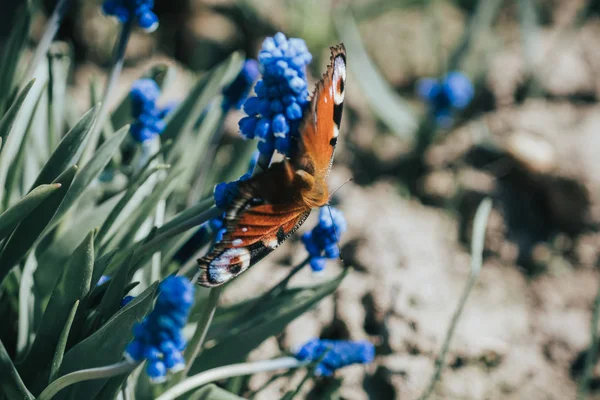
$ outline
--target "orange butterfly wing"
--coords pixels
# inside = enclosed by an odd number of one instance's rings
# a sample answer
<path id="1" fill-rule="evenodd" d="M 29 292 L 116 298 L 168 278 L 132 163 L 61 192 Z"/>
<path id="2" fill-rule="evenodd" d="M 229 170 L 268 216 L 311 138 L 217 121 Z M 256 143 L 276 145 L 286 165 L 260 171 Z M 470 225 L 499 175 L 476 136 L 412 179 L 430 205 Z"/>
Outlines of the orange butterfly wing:
<path id="1" fill-rule="evenodd" d="M 308 216 L 312 208 L 323 205 L 329 200 L 325 181 L 331 166 L 342 114 L 346 73 L 346 58 L 344 46 L 341 44 L 332 48 L 331 64 L 317 85 L 311 101 L 310 107 L 304 115 L 300 130 L 301 134 L 295 150 L 290 156 L 290 160 L 272 164 L 268 169 L 239 184 L 237 196 L 226 211 L 225 220 L 226 233 L 210 253 L 198 260 L 200 269 L 199 284 L 208 287 L 220 286 L 243 272 L 270 253 L 298 229 Z"/>

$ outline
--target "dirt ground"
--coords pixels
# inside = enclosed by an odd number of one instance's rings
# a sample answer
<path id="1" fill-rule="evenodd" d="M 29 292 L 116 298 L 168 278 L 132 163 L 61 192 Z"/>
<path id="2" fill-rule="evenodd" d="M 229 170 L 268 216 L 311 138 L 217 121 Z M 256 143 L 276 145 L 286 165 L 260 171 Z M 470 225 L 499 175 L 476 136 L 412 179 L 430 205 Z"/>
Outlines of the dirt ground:
<path id="1" fill-rule="evenodd" d="M 376 343 L 376 361 L 368 366 L 352 366 L 337 372 L 345 380 L 340 392 L 343 399 L 417 399 L 429 382 L 439 350 L 469 274 L 469 247 L 472 218 L 479 201 L 488 195 L 495 202 L 487 232 L 484 266 L 454 334 L 444 372 L 432 398 L 444 399 L 574 399 L 590 337 L 591 309 L 599 282 L 597 270 L 600 214 L 600 107 L 597 101 L 600 89 L 600 19 L 592 14 L 577 30 L 569 29 L 583 1 L 542 1 L 547 19 L 535 36 L 530 66 L 526 63 L 514 4 L 501 11 L 494 41 L 479 45 L 490 49 L 477 98 L 452 130 L 442 133 L 423 156 L 424 168 L 412 183 L 399 180 L 401 161 L 408 148 L 373 116 L 350 68 L 340 146 L 329 183 L 335 189 L 349 178 L 356 178 L 339 189 L 334 201 L 344 212 L 350 228 L 341 241 L 344 260 L 354 268 L 333 297 L 323 300 L 316 309 L 298 318 L 278 337 L 269 339 L 250 356 L 255 360 L 275 356 L 315 336 L 342 339 L 367 339 Z M 417 78 L 435 73 L 438 55 L 427 45 L 422 12 L 394 10 L 360 25 L 366 47 L 388 81 L 402 93 L 410 94 Z M 236 282 L 244 291 L 228 290 L 223 301 L 232 303 L 249 293 L 263 291 L 285 277 L 291 265 L 305 256 L 297 237 Z M 466 14 L 444 1 L 437 12 L 447 18 L 443 24 L 441 50 L 452 48 L 464 31 Z M 211 31 L 209 27 L 223 20 L 200 12 L 187 16 L 188 31 L 218 41 L 232 40 L 232 28 Z M 332 260 L 323 275 L 313 276 L 307 268 L 292 281 L 297 285 L 321 280 L 339 273 L 340 263 Z M 300 381 L 299 373 L 290 381 L 278 380 L 256 398 L 273 400 Z M 83 62 L 75 73 L 75 86 L 83 89 L 95 67 Z M 305 396 L 316 399 L 330 382 L 324 380 L 305 387 Z M 130 57 L 143 59 L 153 47 L 141 39 Z M 600 399 L 600 369 L 597 365 L 592 386 L 592 398 Z M 250 389 L 256 389 L 271 376 L 265 373 L 250 378 Z M 145 66 L 138 65 L 125 71 L 124 86 Z M 99 40 L 87 44 L 92 55 L 102 54 Z M 176 87 L 185 88 L 185 84 L 176 80 Z"/>

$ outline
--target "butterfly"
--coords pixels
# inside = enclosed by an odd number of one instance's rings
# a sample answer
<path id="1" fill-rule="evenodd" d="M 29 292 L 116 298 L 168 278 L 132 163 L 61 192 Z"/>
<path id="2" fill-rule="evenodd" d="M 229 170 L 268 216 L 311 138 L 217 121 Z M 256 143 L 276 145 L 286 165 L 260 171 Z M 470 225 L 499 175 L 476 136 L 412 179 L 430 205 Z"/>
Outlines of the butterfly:
<path id="1" fill-rule="evenodd" d="M 308 217 L 312 209 L 327 204 L 329 196 L 326 180 L 331 168 L 341 122 L 345 90 L 346 70 L 346 53 L 343 43 L 330 48 L 331 52 L 330 64 L 315 88 L 309 106 L 303 116 L 299 130 L 299 137 L 295 138 L 289 157 L 280 162 L 272 163 L 269 168 L 244 181 L 240 181 L 237 194 L 225 212 L 225 235 L 207 255 L 197 260 L 200 268 L 198 283 L 206 287 L 220 286 L 242 273 L 270 253 L 296 231 Z"/>

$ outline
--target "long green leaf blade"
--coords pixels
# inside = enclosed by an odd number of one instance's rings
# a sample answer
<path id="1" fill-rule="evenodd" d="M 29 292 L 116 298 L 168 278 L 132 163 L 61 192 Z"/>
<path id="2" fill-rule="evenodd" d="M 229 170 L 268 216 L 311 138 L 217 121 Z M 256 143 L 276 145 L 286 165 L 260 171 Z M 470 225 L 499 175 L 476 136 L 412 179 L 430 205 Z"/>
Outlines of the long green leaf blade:
<path id="1" fill-rule="evenodd" d="M 381 75 L 369 57 L 362 43 L 359 31 L 353 18 L 349 13 L 340 13 L 335 20 L 340 35 L 344 42 L 348 52 L 352 54 L 352 66 L 355 76 L 362 78 L 356 80 L 362 89 L 373 110 L 377 115 L 389 128 L 393 132 L 403 139 L 410 141 L 414 139 L 414 135 L 418 127 L 416 119 L 408 104 L 397 94 L 393 90 Z"/>
<path id="2" fill-rule="evenodd" d="M 50 372 L 50 377 L 49 382 L 54 381 L 62 363 L 62 362 L 67 344 L 67 340 L 80 302 L 78 299 L 73 306 L 69 314 L 63 329 L 60 336 L 54 353 L 54 357 L 52 361 Z"/>
<path id="3" fill-rule="evenodd" d="M 55 213 L 63 199 L 75 175 L 77 167 L 73 165 L 56 179 L 53 183 L 61 186 L 45 199 L 45 201 L 25 218 L 20 223 L 5 244 L 0 257 L 0 282 L 2 282 L 13 266 L 21 260 L 28 252 L 40 236 Z"/>
<path id="4" fill-rule="evenodd" d="M 347 273 L 348 268 L 337 277 L 323 284 L 310 288 L 286 290 L 281 297 L 276 298 L 267 305 L 262 305 L 260 312 L 248 315 L 246 321 L 235 322 L 244 327 L 230 326 L 219 329 L 223 334 L 218 337 L 218 341 L 214 346 L 204 350 L 193 364 L 190 374 L 195 374 L 202 371 L 224 365 L 242 361 L 252 350 L 256 348 L 266 339 L 281 332 L 290 322 L 313 307 L 322 299 L 335 291 Z M 217 339 L 211 326 L 209 338 Z"/>
<path id="5" fill-rule="evenodd" d="M 34 400 L 34 398 L 25 386 L 9 356 L 1 340 L 0 342 L 0 369 L 3 373 L 0 373 L 0 387 L 2 387 L 3 391 L 8 398 L 15 399 Z"/>
<path id="6" fill-rule="evenodd" d="M 33 186 L 35 187 L 45 183 L 49 183 L 58 176 L 70 166 L 76 163 L 81 155 L 86 142 L 87 137 L 89 133 L 97 114 L 99 107 L 95 106 L 87 112 L 69 132 L 63 138 L 40 172 Z"/>
<path id="7" fill-rule="evenodd" d="M 19 93 L 17 97 L 10 107 L 0 120 L 0 137 L 2 140 L 2 142 L 6 142 L 6 139 L 9 133 L 12 128 L 19 111 L 32 87 L 35 82 L 35 79 L 32 79 Z"/>
<path id="8" fill-rule="evenodd" d="M 233 80 L 241 68 L 243 60 L 239 53 L 234 53 L 217 67 L 213 69 L 200 79 L 183 102 L 174 112 L 167 117 L 167 124 L 161 136 L 164 141 L 171 139 L 177 144 L 176 138 L 184 135 L 190 131 L 203 111 L 214 97 L 219 94 L 223 87 L 224 87 Z"/>
<path id="9" fill-rule="evenodd" d="M 46 185 L 42 185 L 37 187 L 23 198 L 20 201 L 0 215 L 0 239 L 2 239 L 9 235 L 23 219 L 27 217 L 30 213 L 46 200 L 52 194 L 61 187 L 60 184 L 50 184 Z"/>
<path id="10" fill-rule="evenodd" d="M 129 131 L 129 127 L 125 126 L 116 133 L 98 149 L 90 161 L 76 174 L 75 178 L 58 210 L 50 224 L 52 226 L 59 221 L 62 216 L 67 212 L 93 180 L 97 178 L 119 148 Z"/>
<path id="11" fill-rule="evenodd" d="M 89 292 L 91 287 L 91 279 L 94 261 L 94 235 L 92 230 L 75 251 L 63 270 L 59 279 L 55 286 L 43 316 L 32 347 L 20 368 L 27 376 L 31 377 L 50 366 L 54 355 L 54 349 L 58 346 L 61 334 L 69 318 L 70 311 L 74 303 L 83 300 Z"/>
<path id="12" fill-rule="evenodd" d="M 78 370 L 103 366 L 115 363 L 121 360 L 125 347 L 133 337 L 132 330 L 135 323 L 140 322 L 151 309 L 158 284 L 154 283 L 117 313 L 95 333 L 75 346 L 65 355 L 59 376 Z M 108 379 L 101 379 L 80 383 L 60 393 L 56 399 L 71 398 L 75 399 L 94 398 Z M 89 357 L 89 354 L 94 354 L 94 357 Z"/>
<path id="13" fill-rule="evenodd" d="M 224 389 L 219 387 L 214 384 L 209 384 L 197 390 L 188 396 L 185 400 L 239 400 L 244 399 Z"/>
<path id="14" fill-rule="evenodd" d="M 28 41 L 32 15 L 29 5 L 23 5 L 20 9 L 10 36 L 6 44 L 4 53 L 0 62 L 0 71 L 3 71 L 0 75 L 0 112 L 4 111 L 7 103 L 11 100 L 19 80 L 15 79 L 17 68 Z"/>

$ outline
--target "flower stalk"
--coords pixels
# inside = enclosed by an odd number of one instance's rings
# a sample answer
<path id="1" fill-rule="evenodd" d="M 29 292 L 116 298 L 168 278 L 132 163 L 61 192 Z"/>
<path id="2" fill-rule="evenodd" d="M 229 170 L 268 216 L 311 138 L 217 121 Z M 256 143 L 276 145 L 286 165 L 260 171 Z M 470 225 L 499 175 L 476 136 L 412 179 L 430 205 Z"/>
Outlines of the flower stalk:
<path id="1" fill-rule="evenodd" d="M 114 59 L 112 68 L 104 91 L 103 98 L 98 115 L 89 135 L 88 142 L 81 158 L 81 165 L 85 165 L 92 157 L 96 148 L 101 133 L 104 128 L 109 112 L 109 100 L 113 95 L 123 68 L 126 48 L 134 23 L 134 19 L 128 19 L 122 26 L 114 53 Z"/>
<path id="2" fill-rule="evenodd" d="M 67 11 L 70 4 L 70 0 L 59 0 L 55 7 L 55 8 L 48 21 L 44 32 L 32 58 L 28 65 L 23 81 L 23 85 L 26 85 L 33 77 L 39 65 L 46 56 L 54 38 L 60 26 L 62 20 Z"/>
<path id="3" fill-rule="evenodd" d="M 428 386 L 418 400 L 427 400 L 431 395 L 440 377 L 443 370 L 446 355 L 448 351 L 451 340 L 467 300 L 481 270 L 486 231 L 488 220 L 492 207 L 492 200 L 486 197 L 480 204 L 476 212 L 474 219 L 474 225 L 472 237 L 471 254 L 471 266 L 469 278 L 461 296 L 459 303 L 454 313 L 441 350 L 435 362 L 435 370 L 431 378 Z"/>
<path id="4" fill-rule="evenodd" d="M 79 382 L 90 380 L 108 378 L 131 372 L 140 364 L 138 363 L 131 363 L 127 361 L 124 361 L 110 365 L 96 368 L 85 369 L 73 372 L 58 378 L 45 388 L 43 392 L 38 396 L 36 400 L 50 400 L 60 391 L 65 388 Z"/>
<path id="5" fill-rule="evenodd" d="M 223 286 L 210 289 L 209 297 L 208 297 L 205 309 L 193 335 L 184 353 L 184 357 L 186 360 L 185 368 L 179 378 L 185 378 L 189 373 L 194 361 L 200 353 L 208 332 L 210 325 L 211 324 L 222 292 Z M 193 279 L 194 283 L 197 279 Z"/>
<path id="6" fill-rule="evenodd" d="M 239 376 L 249 375 L 262 372 L 303 367 L 309 364 L 309 362 L 302 362 L 293 357 L 283 357 L 277 359 L 253 362 L 234 364 L 216 368 L 202 372 L 182 381 L 171 388 L 158 397 L 157 400 L 172 400 L 191 390 L 218 380 Z"/>

